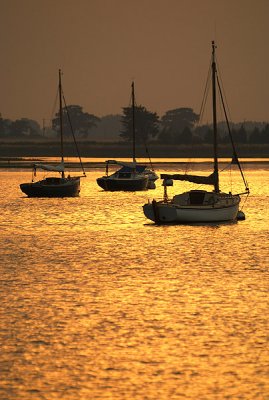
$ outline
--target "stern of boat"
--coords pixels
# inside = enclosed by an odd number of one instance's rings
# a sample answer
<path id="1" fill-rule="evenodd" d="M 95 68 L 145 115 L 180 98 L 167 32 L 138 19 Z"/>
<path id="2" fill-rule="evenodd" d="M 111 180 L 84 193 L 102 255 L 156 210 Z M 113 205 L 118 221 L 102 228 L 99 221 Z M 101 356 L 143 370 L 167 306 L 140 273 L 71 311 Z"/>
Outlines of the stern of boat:
<path id="1" fill-rule="evenodd" d="M 172 206 L 167 203 L 159 203 L 153 200 L 152 203 L 148 203 L 143 206 L 143 210 L 145 217 L 156 223 L 169 223 L 177 221 L 177 213 L 175 207 Z"/>

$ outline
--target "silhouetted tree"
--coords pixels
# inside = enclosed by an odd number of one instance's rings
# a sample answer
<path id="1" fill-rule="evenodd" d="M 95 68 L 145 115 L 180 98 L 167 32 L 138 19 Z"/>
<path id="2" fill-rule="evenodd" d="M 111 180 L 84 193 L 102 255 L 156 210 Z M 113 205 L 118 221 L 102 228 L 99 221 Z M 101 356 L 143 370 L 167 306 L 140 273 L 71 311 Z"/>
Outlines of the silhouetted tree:
<path id="1" fill-rule="evenodd" d="M 192 136 L 193 136 L 191 131 L 189 127 L 186 126 L 183 130 L 183 132 L 179 135 L 174 137 L 174 143 L 181 144 L 191 144 L 192 142 Z"/>
<path id="2" fill-rule="evenodd" d="M 35 121 L 30 119 L 25 118 L 21 118 L 16 120 L 10 124 L 9 129 L 9 135 L 12 137 L 36 137 L 40 136 L 41 132 L 39 124 Z"/>
<path id="3" fill-rule="evenodd" d="M 136 141 L 139 143 L 146 143 L 150 138 L 154 138 L 157 134 L 159 130 L 158 125 L 159 118 L 157 114 L 149 111 L 143 106 L 135 106 L 134 112 L 135 124 L 135 129 Z M 133 114 L 132 107 L 123 107 L 123 115 L 121 120 L 123 127 L 120 134 L 120 137 L 127 141 L 131 141 L 133 136 Z"/>
<path id="4" fill-rule="evenodd" d="M 4 119 L 3 120 L 1 113 L 0 116 L 0 135 L 1 137 L 5 137 L 9 132 L 9 128 L 12 122 L 10 120 Z"/>
<path id="5" fill-rule="evenodd" d="M 119 135 L 121 128 L 121 115 L 117 114 L 118 115 L 107 115 L 100 118 L 100 122 L 95 130 L 97 140 L 102 140 L 109 141 L 118 140 Z"/>
<path id="6" fill-rule="evenodd" d="M 251 133 L 249 139 L 249 143 L 261 144 L 265 144 L 269 143 L 269 124 L 266 124 L 262 129 L 258 129 L 257 126 Z"/>
<path id="7" fill-rule="evenodd" d="M 249 143 L 261 143 L 261 132 L 259 128 L 257 127 L 255 127 L 250 134 L 249 139 Z"/>
<path id="8" fill-rule="evenodd" d="M 238 130 L 234 131 L 234 133 L 233 137 L 235 142 L 238 143 L 247 143 L 247 134 L 245 129 L 243 125 L 243 123 L 240 128 Z"/>
<path id="9" fill-rule="evenodd" d="M 176 143 L 180 140 L 179 136 L 183 134 L 185 127 L 190 131 L 193 129 L 194 125 L 198 120 L 199 116 L 193 112 L 193 109 L 189 108 L 178 108 L 171 110 L 167 111 L 161 119 L 161 123 L 162 129 L 158 139 L 162 142 L 172 143 Z M 186 141 L 189 142 L 189 135 L 186 135 Z"/>
<path id="10" fill-rule="evenodd" d="M 193 135 L 201 139 L 201 141 L 204 141 L 204 139 L 207 133 L 209 128 L 208 125 L 200 125 L 196 127 L 195 127 L 193 131 Z"/>
<path id="11" fill-rule="evenodd" d="M 63 130 L 65 135 L 70 136 L 72 135 L 72 132 L 68 117 L 68 113 L 70 118 L 70 119 L 74 133 L 84 138 L 88 138 L 89 135 L 92 128 L 97 126 L 98 121 L 99 123 L 99 118 L 92 114 L 86 113 L 88 112 L 83 112 L 83 108 L 78 105 L 70 105 L 63 109 Z M 52 127 L 59 135 L 60 131 L 60 117 L 58 112 L 55 117 L 52 121 Z"/>
<path id="12" fill-rule="evenodd" d="M 1 130 L 3 129 L 3 121 L 4 121 L 2 117 L 2 115 L 0 112 L 0 132 L 1 134 Z"/>
<path id="13" fill-rule="evenodd" d="M 266 124 L 264 128 L 262 129 L 261 134 L 261 142 L 265 144 L 265 143 L 269 143 L 269 124 Z"/>
<path id="14" fill-rule="evenodd" d="M 209 127 L 208 128 L 204 138 L 204 142 L 207 143 L 212 144 L 214 139 L 214 136 L 213 129 Z"/>

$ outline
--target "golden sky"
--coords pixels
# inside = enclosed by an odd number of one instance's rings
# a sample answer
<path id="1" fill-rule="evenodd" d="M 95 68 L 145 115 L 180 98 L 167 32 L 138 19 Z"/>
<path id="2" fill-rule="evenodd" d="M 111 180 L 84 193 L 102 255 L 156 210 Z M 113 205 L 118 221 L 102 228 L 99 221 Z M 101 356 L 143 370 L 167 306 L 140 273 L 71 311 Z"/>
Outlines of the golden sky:
<path id="1" fill-rule="evenodd" d="M 190 107 L 199 112 L 211 55 L 211 40 L 215 40 L 218 46 L 217 55 L 231 116 L 234 122 L 246 120 L 269 121 L 269 0 L 75 0 L 0 0 L 1 11 L 0 16 L 1 51 L 0 74 L 1 83 L 0 108 L 3 117 L 13 119 L 24 117 L 41 121 L 51 118 L 57 89 L 58 69 L 63 69 L 63 88 L 68 104 L 80 104 L 85 110 L 98 116 L 121 113 L 121 107 L 129 105 L 131 80 L 136 80 L 136 102 L 161 115 L 167 110 L 179 107 Z"/>

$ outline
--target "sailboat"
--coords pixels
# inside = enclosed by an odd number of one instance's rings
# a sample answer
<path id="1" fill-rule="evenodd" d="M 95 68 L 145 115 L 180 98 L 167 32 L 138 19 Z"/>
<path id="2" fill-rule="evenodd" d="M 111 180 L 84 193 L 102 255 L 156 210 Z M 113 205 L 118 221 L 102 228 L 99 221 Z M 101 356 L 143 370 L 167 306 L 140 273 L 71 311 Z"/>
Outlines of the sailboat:
<path id="1" fill-rule="evenodd" d="M 83 174 L 82 176 L 70 176 L 69 173 L 66 177 L 65 169 L 63 135 L 63 110 L 62 103 L 64 98 L 63 95 L 61 79 L 61 70 L 59 70 L 59 106 L 60 128 L 61 156 L 61 162 L 57 165 L 50 165 L 39 163 L 33 165 L 33 173 L 32 182 L 20 184 L 20 190 L 29 197 L 74 197 L 79 195 L 80 189 L 80 178 L 86 176 L 78 150 L 78 148 L 71 126 L 71 129 L 78 154 Z M 37 169 L 39 169 L 51 172 L 58 172 L 60 176 L 47 177 L 39 181 L 35 181 L 36 173 Z M 69 122 L 70 122 L 69 114 L 68 116 Z"/>
<path id="2" fill-rule="evenodd" d="M 182 174 L 161 174 L 161 179 L 163 179 L 164 193 L 163 200 L 159 201 L 154 200 L 144 205 L 143 210 L 146 217 L 158 224 L 167 223 L 194 223 L 232 221 L 238 219 L 244 219 L 243 211 L 239 211 L 240 195 L 249 194 L 249 189 L 242 170 L 235 148 L 225 108 L 220 84 L 218 78 L 215 56 L 215 51 L 216 47 L 214 41 L 212 43 L 212 60 L 211 64 L 212 92 L 213 128 L 214 170 L 209 176 L 205 176 Z M 233 158 L 232 162 L 238 165 L 245 187 L 245 192 L 237 194 L 228 193 L 224 193 L 220 190 L 219 183 L 218 152 L 217 120 L 216 103 L 216 86 L 218 86 L 233 150 Z M 172 186 L 173 180 L 186 181 L 201 185 L 213 185 L 213 191 L 199 190 L 192 190 L 176 195 L 170 200 L 167 194 L 167 186 Z"/>
<path id="3" fill-rule="evenodd" d="M 135 127 L 135 105 L 134 82 L 132 82 L 132 140 L 133 144 L 132 149 L 133 153 L 131 162 L 126 162 L 114 160 L 106 160 L 106 175 L 97 179 L 97 184 L 103 189 L 107 191 L 139 191 L 148 189 L 155 188 L 155 182 L 158 178 L 158 176 L 155 172 L 153 168 L 149 168 L 145 165 L 138 164 L 136 160 Z M 121 167 L 120 169 L 109 175 L 109 165 L 117 165 Z"/>

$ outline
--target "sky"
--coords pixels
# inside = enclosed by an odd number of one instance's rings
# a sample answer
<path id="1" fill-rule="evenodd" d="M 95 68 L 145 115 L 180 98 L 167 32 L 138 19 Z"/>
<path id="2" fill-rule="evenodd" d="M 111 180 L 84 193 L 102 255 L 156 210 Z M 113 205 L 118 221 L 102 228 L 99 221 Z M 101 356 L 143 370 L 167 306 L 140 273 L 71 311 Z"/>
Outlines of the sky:
<path id="1" fill-rule="evenodd" d="M 211 56 L 211 41 L 215 40 L 217 47 L 217 57 L 232 122 L 240 122 L 246 120 L 269 121 L 269 0 L 75 0 L 0 0 L 0 54 L 0 112 L 3 118 L 15 119 L 30 118 L 47 125 L 56 112 L 55 105 L 59 67 L 63 72 L 63 88 L 67 103 L 81 105 L 84 111 L 100 117 L 111 114 L 120 114 L 123 106 L 128 106 L 130 101 L 131 81 L 135 81 L 136 101 L 161 116 L 168 110 L 181 107 L 192 107 L 195 113 L 199 113 Z M 209 110 L 204 118 L 211 119 Z"/>

